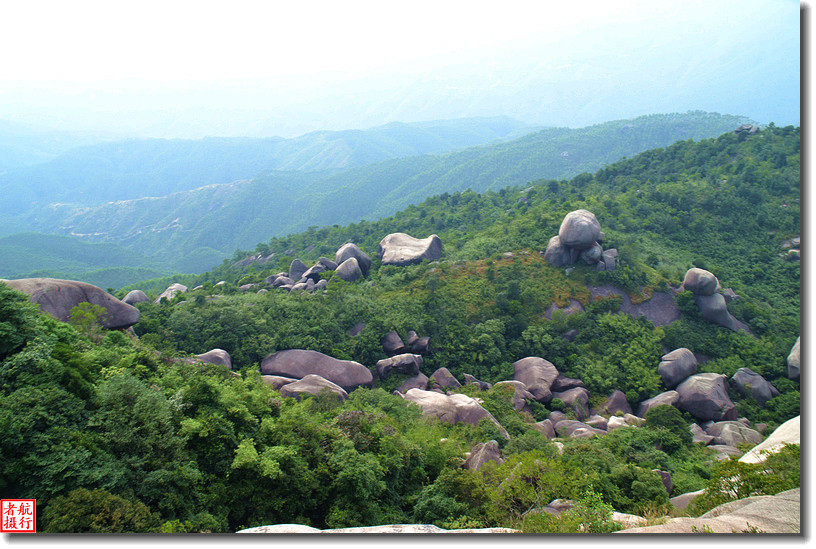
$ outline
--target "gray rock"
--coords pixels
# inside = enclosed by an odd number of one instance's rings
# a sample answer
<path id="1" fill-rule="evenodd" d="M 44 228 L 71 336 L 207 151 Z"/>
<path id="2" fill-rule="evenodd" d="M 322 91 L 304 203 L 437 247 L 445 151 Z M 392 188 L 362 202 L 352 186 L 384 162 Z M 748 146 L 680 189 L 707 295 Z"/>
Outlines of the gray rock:
<path id="1" fill-rule="evenodd" d="M 417 375 L 423 362 L 423 357 L 419 355 L 406 353 L 383 359 L 377 362 L 376 369 L 378 376 L 381 380 L 387 379 L 392 372 L 411 375 Z"/>
<path id="2" fill-rule="evenodd" d="M 602 260 L 604 264 L 606 271 L 610 271 L 615 270 L 617 264 L 616 259 L 618 255 L 618 250 L 613 248 L 604 251 L 602 255 Z"/>
<path id="3" fill-rule="evenodd" d="M 551 391 L 556 392 L 562 392 L 574 388 L 579 387 L 586 388 L 586 386 L 582 380 L 574 378 L 569 378 L 559 374 L 559 375 L 550 387 Z"/>
<path id="4" fill-rule="evenodd" d="M 693 353 L 687 348 L 678 348 L 663 356 L 658 367 L 658 372 L 662 379 L 665 386 L 670 389 L 674 388 L 681 382 L 697 372 L 697 360 Z"/>
<path id="5" fill-rule="evenodd" d="M 381 338 L 381 344 L 384 350 L 389 356 L 402 353 L 406 350 L 405 344 L 397 333 L 396 331 L 392 331 Z"/>
<path id="6" fill-rule="evenodd" d="M 492 389 L 492 384 L 485 382 L 479 380 L 473 376 L 469 374 L 465 374 L 463 375 L 465 382 L 465 384 L 477 386 L 480 390 L 485 391 Z"/>
<path id="7" fill-rule="evenodd" d="M 250 283 L 251 284 L 246 284 L 242 285 L 238 288 L 240 292 L 247 292 L 251 290 L 254 290 L 259 285 Z"/>
<path id="8" fill-rule="evenodd" d="M 532 428 L 539 432 L 543 435 L 550 439 L 556 438 L 556 434 L 553 423 L 550 419 L 546 419 L 532 425 Z"/>
<path id="9" fill-rule="evenodd" d="M 431 389 L 440 388 L 444 389 L 449 388 L 457 388 L 462 386 L 457 379 L 450 373 L 448 369 L 443 367 L 436 370 L 430 377 L 429 385 Z"/>
<path id="10" fill-rule="evenodd" d="M 747 443 L 755 445 L 763 441 L 763 436 L 756 431 L 747 427 L 741 423 L 736 421 L 724 421 L 715 423 L 706 429 L 706 434 L 716 438 L 709 444 L 716 445 L 725 445 L 737 448 L 739 444 Z"/>
<path id="11" fill-rule="evenodd" d="M 430 346 L 431 338 L 428 336 L 419 338 L 410 345 L 410 349 L 411 353 L 425 355 L 430 354 Z"/>
<path id="12" fill-rule="evenodd" d="M 597 412 L 607 415 L 614 415 L 619 412 L 631 414 L 632 410 L 624 393 L 616 389 L 609 397 Z"/>
<path id="13" fill-rule="evenodd" d="M 438 236 L 434 234 L 424 239 L 418 239 L 404 233 L 392 233 L 383 238 L 378 246 L 378 256 L 381 260 L 383 265 L 395 265 L 402 266 L 421 262 L 426 259 L 430 261 L 441 258 L 442 244 Z"/>
<path id="14" fill-rule="evenodd" d="M 699 309 L 702 318 L 708 321 L 736 331 L 737 325 L 733 316 L 728 312 L 725 300 L 721 294 L 716 293 L 712 295 L 695 295 L 694 299 Z"/>
<path id="15" fill-rule="evenodd" d="M 355 337 L 363 332 L 366 328 L 366 324 L 362 322 L 358 322 L 347 332 L 350 337 Z"/>
<path id="16" fill-rule="evenodd" d="M 664 471 L 657 469 L 652 469 L 652 471 L 656 473 L 660 478 L 666 490 L 669 495 L 671 494 L 673 488 L 672 477 L 670 472 Z"/>
<path id="17" fill-rule="evenodd" d="M 409 330 L 407 334 L 407 336 L 405 340 L 405 344 L 409 346 L 414 344 L 415 342 L 419 340 L 419 337 L 417 333 L 413 330 Z"/>
<path id="18" fill-rule="evenodd" d="M 163 297 L 169 301 L 169 300 L 173 299 L 177 294 L 182 293 L 186 293 L 188 289 L 187 287 L 183 285 L 178 283 L 174 283 L 169 286 L 155 301 L 155 303 L 159 303 Z"/>
<path id="19" fill-rule="evenodd" d="M 288 273 L 289 273 L 288 277 L 294 281 L 300 280 L 308 269 L 308 266 L 304 262 L 299 259 L 294 259 L 291 263 L 289 269 Z"/>
<path id="20" fill-rule="evenodd" d="M 275 390 L 279 390 L 283 386 L 294 382 L 298 379 L 281 376 L 267 375 L 262 375 L 261 378 L 263 382 L 267 384 L 272 386 Z"/>
<path id="21" fill-rule="evenodd" d="M 230 369 L 232 368 L 232 364 L 230 354 L 221 349 L 213 349 L 203 354 L 197 355 L 195 357 L 205 363 L 223 365 Z"/>
<path id="22" fill-rule="evenodd" d="M 517 361 L 513 364 L 514 370 L 513 380 L 521 381 L 534 396 L 537 401 L 545 404 L 549 403 L 552 398 L 551 386 L 560 374 L 552 363 L 540 357 L 527 357 Z"/>
<path id="23" fill-rule="evenodd" d="M 405 393 L 411 389 L 419 389 L 424 391 L 428 389 L 429 379 L 426 375 L 420 372 L 415 376 L 402 383 L 395 391 L 401 394 Z"/>
<path id="24" fill-rule="evenodd" d="M 131 290 L 122 300 L 122 302 L 131 305 L 142 302 L 149 302 L 150 300 L 144 292 L 140 290 Z"/>
<path id="25" fill-rule="evenodd" d="M 329 391 L 337 396 L 338 400 L 345 401 L 348 397 L 347 392 L 340 386 L 318 375 L 312 374 L 308 374 L 300 380 L 284 385 L 280 389 L 281 395 L 285 397 L 292 397 L 299 401 L 304 394 L 316 395 L 324 391 Z"/>
<path id="26" fill-rule="evenodd" d="M 594 428 L 580 421 L 574 420 L 568 420 L 564 419 L 555 424 L 555 430 L 560 438 L 588 438 L 596 436 L 602 436 L 606 434 L 606 431 Z"/>
<path id="27" fill-rule="evenodd" d="M 460 422 L 476 426 L 482 419 L 486 418 L 498 428 L 504 438 L 509 439 L 509 435 L 493 416 L 474 399 L 462 394 L 454 394 L 448 395 L 430 391 L 423 391 L 419 389 L 411 389 L 404 393 L 403 398 L 420 406 L 425 416 L 434 416 L 445 422 L 453 424 Z"/>
<path id="28" fill-rule="evenodd" d="M 764 461 L 770 453 L 774 453 L 780 450 L 787 444 L 792 444 L 801 445 L 800 416 L 796 416 L 781 425 L 766 439 L 753 448 L 740 458 L 740 461 L 746 463 L 760 463 Z"/>
<path id="29" fill-rule="evenodd" d="M 576 387 L 563 392 L 552 392 L 552 400 L 557 398 L 561 400 L 575 412 L 578 419 L 583 420 L 589 416 L 589 393 L 586 388 Z"/>
<path id="30" fill-rule="evenodd" d="M 494 439 L 485 443 L 477 444 L 471 451 L 470 455 L 463 465 L 464 468 L 472 471 L 478 471 L 488 462 L 492 461 L 500 464 L 504 462 L 498 443 Z"/>
<path id="31" fill-rule="evenodd" d="M 303 273 L 303 277 L 309 279 L 316 281 L 320 279 L 323 272 L 329 270 L 323 263 L 317 263 L 308 269 Z"/>
<path id="32" fill-rule="evenodd" d="M 577 249 L 584 249 L 593 246 L 601 237 L 601 232 L 600 225 L 594 214 L 586 210 L 577 210 L 567 214 L 562 222 L 559 231 L 560 243 L 564 246 Z"/>
<path id="33" fill-rule="evenodd" d="M 556 235 L 550 239 L 543 258 L 556 267 L 566 266 L 572 263 L 569 249 L 561 244 L 560 237 Z"/>
<path id="34" fill-rule="evenodd" d="M 350 258 L 355 258 L 361 271 L 363 276 L 367 276 L 369 270 L 371 265 L 371 258 L 353 243 L 347 243 L 338 249 L 335 255 L 335 262 L 338 266 Z"/>
<path id="35" fill-rule="evenodd" d="M 671 390 L 641 402 L 638 407 L 637 416 L 641 417 L 645 417 L 646 412 L 650 409 L 662 405 L 671 405 L 677 407 L 677 403 L 679 399 L 679 394 L 676 390 Z"/>
<path id="36" fill-rule="evenodd" d="M 280 276 L 276 277 L 272 284 L 273 287 L 292 286 L 296 283 L 290 277 L 284 276 Z"/>
<path id="37" fill-rule="evenodd" d="M 764 407 L 768 400 L 781 394 L 773 385 L 760 375 L 747 368 L 739 368 L 730 380 L 731 385 L 744 395 L 751 395 L 761 407 Z"/>
<path id="38" fill-rule="evenodd" d="M 698 424 L 695 423 L 690 426 L 690 431 L 693 437 L 692 442 L 695 443 L 701 443 L 705 445 L 712 443 L 715 437 L 706 433 Z"/>
<path id="39" fill-rule="evenodd" d="M 326 270 L 337 270 L 338 264 L 330 259 L 325 257 L 320 257 L 316 264 L 319 264 L 325 267 Z"/>
<path id="40" fill-rule="evenodd" d="M 326 289 L 328 285 L 328 281 L 324 279 L 322 279 L 314 283 L 313 290 L 314 291 L 319 291 L 324 290 Z"/>
<path id="41" fill-rule="evenodd" d="M 304 291 L 308 290 L 308 284 L 304 282 L 300 282 L 295 284 L 290 288 L 290 291 Z"/>
<path id="42" fill-rule="evenodd" d="M 607 418 L 599 415 L 592 415 L 583 421 L 588 425 L 594 428 L 606 431 L 607 430 L 608 422 Z"/>
<path id="43" fill-rule="evenodd" d="M 138 309 L 117 299 L 98 287 L 82 282 L 45 278 L 29 278 L 14 280 L 0 280 L 13 289 L 29 295 L 29 300 L 39 305 L 42 311 L 64 322 L 70 321 L 71 309 L 84 302 L 105 308 L 105 314 L 100 318 L 102 326 L 108 329 L 125 329 L 138 323 L 141 314 Z"/>
<path id="44" fill-rule="evenodd" d="M 710 296 L 715 294 L 720 288 L 720 284 L 716 277 L 710 272 L 706 270 L 697 268 L 692 268 L 687 271 L 681 288 L 689 291 L 698 296 Z"/>
<path id="45" fill-rule="evenodd" d="M 315 374 L 349 391 L 359 386 L 373 387 L 373 374 L 369 369 L 357 362 L 337 359 L 312 350 L 292 349 L 279 351 L 266 357 L 261 364 L 261 373 L 265 375 L 277 375 L 301 379 L 308 375 Z"/>
<path id="46" fill-rule="evenodd" d="M 351 256 L 350 258 L 341 263 L 336 270 L 336 275 L 343 280 L 350 282 L 356 281 L 364 276 L 357 259 Z"/>
<path id="47" fill-rule="evenodd" d="M 793 380 L 798 381 L 800 380 L 800 337 L 798 337 L 787 358 L 788 372 L 788 377 Z"/>
<path id="48" fill-rule="evenodd" d="M 678 395 L 677 407 L 682 411 L 687 411 L 695 418 L 702 421 L 709 420 L 717 421 L 726 420 L 737 420 L 737 409 L 728 396 L 727 384 L 725 375 L 710 373 L 703 373 L 691 376 L 679 385 L 676 390 Z"/>
<path id="49" fill-rule="evenodd" d="M 501 387 L 512 387 L 513 391 L 513 395 L 511 400 L 515 410 L 531 412 L 531 409 L 525 399 L 534 399 L 533 395 L 529 392 L 524 384 L 518 381 L 501 381 L 494 384 L 494 388 Z"/>
<path id="50" fill-rule="evenodd" d="M 586 248 L 581 250 L 579 257 L 588 265 L 598 264 L 601 259 L 603 251 L 601 246 L 596 242 Z M 605 269 L 605 263 L 604 266 Z"/>

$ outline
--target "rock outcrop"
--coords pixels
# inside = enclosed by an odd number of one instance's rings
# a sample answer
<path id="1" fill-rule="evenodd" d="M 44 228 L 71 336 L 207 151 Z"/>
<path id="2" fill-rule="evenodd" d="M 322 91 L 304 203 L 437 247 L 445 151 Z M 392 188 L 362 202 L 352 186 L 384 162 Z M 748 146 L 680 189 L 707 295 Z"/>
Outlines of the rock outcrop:
<path id="1" fill-rule="evenodd" d="M 228 369 L 232 369 L 231 357 L 227 351 L 220 349 L 214 349 L 202 354 L 196 355 L 197 359 L 205 363 L 227 366 Z"/>
<path id="2" fill-rule="evenodd" d="M 775 387 L 762 376 L 754 372 L 748 368 L 739 368 L 730 379 L 731 385 L 744 395 L 751 395 L 761 407 L 765 407 L 766 402 L 780 394 L 779 390 Z"/>
<path id="3" fill-rule="evenodd" d="M 513 389 L 512 403 L 515 410 L 520 411 L 531 411 L 530 406 L 527 404 L 526 399 L 534 400 L 535 397 L 530 393 L 522 382 L 512 380 L 510 381 L 505 381 L 497 382 L 493 387 L 502 387 L 507 386 Z"/>
<path id="4" fill-rule="evenodd" d="M 546 404 L 552 400 L 552 394 L 551 387 L 560 374 L 552 363 L 540 357 L 525 357 L 513 363 L 514 373 L 513 379 L 522 382 L 537 401 Z"/>
<path id="5" fill-rule="evenodd" d="M 770 436 L 746 453 L 740 459 L 741 462 L 750 463 L 759 463 L 764 461 L 769 453 L 777 452 L 787 444 L 801 444 L 800 420 L 800 416 L 796 416 L 779 426 Z"/>
<path id="6" fill-rule="evenodd" d="M 435 260 L 441 258 L 442 246 L 440 238 L 435 234 L 423 239 L 418 239 L 404 233 L 392 233 L 383 238 L 378 246 L 378 255 L 383 265 L 394 265 L 403 266 L 418 263 L 424 260 Z"/>
<path id="7" fill-rule="evenodd" d="M 411 389 L 402 395 L 404 399 L 419 405 L 425 416 L 434 416 L 445 422 L 454 424 L 461 422 L 472 425 L 477 425 L 481 419 L 486 418 L 498 428 L 504 438 L 509 439 L 509 434 L 490 413 L 481 406 L 477 400 L 462 394 L 454 394 L 448 395 L 432 391 L 425 391 L 418 389 Z"/>
<path id="8" fill-rule="evenodd" d="M 492 461 L 500 464 L 504 462 L 498 443 L 494 439 L 485 443 L 478 444 L 472 449 L 463 466 L 466 469 L 473 471 L 481 470 L 485 463 Z"/>
<path id="9" fill-rule="evenodd" d="M 793 380 L 798 381 L 800 380 L 800 341 L 801 337 L 798 337 L 787 358 L 788 372 L 788 377 Z"/>
<path id="10" fill-rule="evenodd" d="M 423 362 L 423 356 L 406 353 L 377 361 L 376 370 L 379 378 L 383 380 L 387 379 L 393 371 L 402 374 L 415 375 L 419 374 L 420 368 Z"/>
<path id="11" fill-rule="evenodd" d="M 367 534 L 495 534 L 518 533 L 518 531 L 510 528 L 479 528 L 446 530 L 431 524 L 397 524 L 321 530 L 308 526 L 296 524 L 280 524 L 255 527 L 238 531 L 239 534 L 322 534 L 350 534 L 354 535 Z"/>
<path id="12" fill-rule="evenodd" d="M 601 227 L 594 214 L 586 210 L 577 210 L 571 212 L 566 215 L 561 224 L 558 235 L 562 245 L 569 248 L 584 249 L 592 247 L 597 241 L 601 240 Z"/>
<path id="13" fill-rule="evenodd" d="M 395 393 L 403 394 L 412 389 L 419 389 L 424 391 L 428 389 L 429 379 L 426 375 L 421 372 L 415 376 L 406 380 L 395 390 Z"/>
<path id="14" fill-rule="evenodd" d="M 736 407 L 730 399 L 728 395 L 726 376 L 721 374 L 709 373 L 703 373 L 691 376 L 681 383 L 676 389 L 678 396 L 677 406 L 680 410 L 689 412 L 692 416 L 701 421 L 711 420 L 717 421 L 738 419 Z"/>
<path id="15" fill-rule="evenodd" d="M 352 243 L 347 243 L 340 247 L 336 252 L 334 262 L 339 266 L 349 259 L 354 258 L 357 262 L 363 276 L 367 276 L 369 270 L 371 265 L 371 258 L 356 245 Z"/>
<path id="16" fill-rule="evenodd" d="M 601 245 L 604 235 L 597 219 L 593 213 L 586 210 L 576 210 L 567 214 L 564 218 L 559 229 L 559 234 L 550 238 L 543 257 L 554 266 L 564 266 L 573 264 L 579 259 L 589 265 L 595 265 L 598 271 L 612 270 L 616 268 L 616 259 L 618 254 L 616 249 L 604 250 Z"/>
<path id="17" fill-rule="evenodd" d="M 364 276 L 364 274 L 357 259 L 352 256 L 341 263 L 336 269 L 335 274 L 340 278 L 348 282 L 353 282 Z"/>
<path id="18" fill-rule="evenodd" d="M 658 367 L 658 372 L 662 379 L 664 385 L 669 389 L 673 389 L 684 380 L 697 372 L 697 360 L 694 354 L 688 348 L 678 348 L 663 356 Z"/>
<path id="19" fill-rule="evenodd" d="M 645 417 L 646 412 L 650 409 L 662 405 L 669 405 L 676 406 L 679 398 L 679 394 L 676 390 L 671 390 L 641 402 L 638 407 L 637 416 L 641 417 Z"/>
<path id="20" fill-rule="evenodd" d="M 144 292 L 140 290 L 131 290 L 122 300 L 122 302 L 130 305 L 134 305 L 141 302 L 149 302 L 150 300 Z"/>
<path id="21" fill-rule="evenodd" d="M 155 301 L 155 303 L 159 303 L 163 298 L 169 301 L 170 300 L 180 293 L 186 293 L 189 289 L 184 285 L 177 283 L 172 284 L 163 292 L 158 297 Z"/>
<path id="22" fill-rule="evenodd" d="M 1 280 L 11 288 L 29 295 L 30 301 L 39 305 L 40 309 L 61 321 L 66 322 L 70 319 L 71 309 L 82 303 L 88 303 L 105 308 L 105 314 L 100 318 L 102 326 L 108 329 L 126 329 L 138 323 L 141 314 L 138 309 L 117 299 L 98 287 L 83 282 L 45 278 L 30 278 L 14 280 Z"/>
<path id="23" fill-rule="evenodd" d="M 432 373 L 429 379 L 429 385 L 431 389 L 449 389 L 461 387 L 461 383 L 453 376 L 447 368 L 442 367 Z"/>
<path id="24" fill-rule="evenodd" d="M 336 395 L 339 400 L 343 401 L 348 398 L 347 392 L 340 386 L 318 375 L 310 374 L 297 381 L 282 386 L 279 390 L 282 396 L 287 397 L 292 397 L 300 401 L 302 394 L 316 395 L 324 391 L 328 391 Z"/>
<path id="25" fill-rule="evenodd" d="M 692 268 L 687 271 L 681 288 L 694 294 L 694 300 L 703 319 L 736 331 L 739 327 L 735 318 L 728 312 L 725 298 L 717 291 L 721 289 L 718 279 L 711 272 L 698 268 Z"/>
<path id="26" fill-rule="evenodd" d="M 337 359 L 312 350 L 291 349 L 279 351 L 266 357 L 261 364 L 261 373 L 265 375 L 275 375 L 302 379 L 308 375 L 316 375 L 338 385 L 348 392 L 359 386 L 373 387 L 373 374 L 369 369 L 357 362 Z"/>

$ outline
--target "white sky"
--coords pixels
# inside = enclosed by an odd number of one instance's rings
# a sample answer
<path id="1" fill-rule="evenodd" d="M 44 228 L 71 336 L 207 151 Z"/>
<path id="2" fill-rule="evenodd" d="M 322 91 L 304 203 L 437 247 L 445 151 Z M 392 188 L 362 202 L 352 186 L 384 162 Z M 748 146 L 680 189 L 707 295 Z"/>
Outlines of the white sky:
<path id="1" fill-rule="evenodd" d="M 662 2 L 657 0 L 551 1 L 490 0 L 334 1 L 203 1 L 141 0 L 136 2 L 73 0 L 66 1 L 10 0 L 0 6 L 0 51 L 3 55 L 0 82 L 68 80 L 82 82 L 117 79 L 178 80 L 203 80 L 305 74 L 326 71 L 353 72 L 381 67 L 399 61 L 422 59 L 441 54 L 488 48 L 526 36 L 553 41 L 565 34 L 588 31 L 601 24 L 608 28 L 616 20 L 668 20 L 677 25 L 689 23 L 721 25 L 736 12 L 746 13 L 760 5 L 791 5 L 790 0 L 677 0 Z"/>

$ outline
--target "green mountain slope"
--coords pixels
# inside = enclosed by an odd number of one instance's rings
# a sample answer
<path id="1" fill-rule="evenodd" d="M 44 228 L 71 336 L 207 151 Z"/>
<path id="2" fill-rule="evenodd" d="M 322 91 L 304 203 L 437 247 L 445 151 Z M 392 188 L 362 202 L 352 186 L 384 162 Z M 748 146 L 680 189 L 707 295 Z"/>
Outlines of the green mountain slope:
<path id="1" fill-rule="evenodd" d="M 186 262 L 185 256 L 210 257 L 213 249 L 226 255 L 238 248 L 244 248 L 271 237 L 304 230 L 311 226 L 331 225 L 385 216 L 434 194 L 470 189 L 481 191 L 522 184 L 541 178 L 567 178 L 582 172 L 592 171 L 626 156 L 651 148 L 670 145 L 678 140 L 711 137 L 732 129 L 742 120 L 738 117 L 698 112 L 670 115 L 656 115 L 573 130 L 563 128 L 546 130 L 509 142 L 438 156 L 422 156 L 391 160 L 327 175 L 318 172 L 266 173 L 248 182 L 210 187 L 141 202 L 126 201 L 73 211 L 67 205 L 38 213 L 38 218 L 28 221 L 41 231 L 69 233 L 122 244 L 185 271 L 200 269 L 201 263 Z"/>

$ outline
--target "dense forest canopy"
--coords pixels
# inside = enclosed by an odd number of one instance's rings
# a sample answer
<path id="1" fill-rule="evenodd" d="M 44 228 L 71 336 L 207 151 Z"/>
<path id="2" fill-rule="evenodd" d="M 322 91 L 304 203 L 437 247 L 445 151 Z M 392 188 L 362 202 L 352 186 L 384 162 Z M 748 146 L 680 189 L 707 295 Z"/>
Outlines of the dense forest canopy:
<path id="1" fill-rule="evenodd" d="M 785 359 L 800 333 L 800 265 L 783 244 L 800 233 L 800 129 L 771 125 L 757 133 L 727 133 L 713 139 L 681 141 L 566 180 L 540 180 L 518 187 L 441 193 L 385 219 L 319 227 L 269 240 L 251 251 L 241 251 L 210 272 L 181 279 L 159 279 L 135 285 L 154 298 L 173 281 L 202 288 L 140 305 L 137 337 L 97 327 L 86 310 L 67 325 L 39 313 L 24 296 L 0 284 L 0 453 L 0 492 L 39 499 L 41 531 L 232 531 L 261 524 L 300 523 L 318 528 L 420 522 L 449 528 L 507 526 L 533 532 L 611 531 L 607 510 L 645 514 L 666 510 L 669 496 L 705 488 L 733 475 L 736 464 L 716 461 L 712 451 L 688 439 L 691 416 L 674 408 L 647 415 L 643 428 L 616 430 L 592 439 L 564 439 L 563 452 L 531 426 L 564 406 L 529 402 L 530 412 L 518 412 L 506 387 L 479 392 L 470 384 L 453 391 L 478 397 L 510 436 L 505 439 L 491 422 L 452 425 L 429 417 L 392 392 L 406 377 L 397 375 L 351 392 L 344 402 L 324 393 L 297 401 L 262 382 L 258 366 L 271 352 L 306 348 L 372 368 L 385 356 L 380 339 L 392 330 L 405 337 L 410 329 L 432 340 L 421 370 L 427 375 L 444 366 L 461 381 L 466 373 L 491 383 L 513 378 L 513 362 L 530 355 L 549 359 L 563 375 L 584 381 L 595 409 L 616 389 L 633 405 L 665 390 L 656 369 L 664 352 L 684 346 L 702 358 L 698 371 L 731 375 L 746 366 L 772 383 L 781 393 L 761 407 L 752 397 L 731 391 L 740 416 L 771 429 L 800 413 L 799 382 L 788 379 Z M 705 268 L 739 296 L 728 309 L 749 330 L 735 331 L 703 321 L 685 291 L 676 295 L 681 319 L 662 326 L 621 312 L 622 298 L 592 299 L 589 288 L 608 284 L 621 289 L 634 304 L 679 287 L 689 267 Z M 604 247 L 618 249 L 618 269 L 600 272 L 586 264 L 567 269 L 550 265 L 542 255 L 565 215 L 578 208 L 593 211 L 605 232 Z M 269 275 L 288 270 L 293 258 L 312 263 L 348 242 L 354 242 L 374 259 L 366 277 L 349 283 L 326 270 L 326 292 L 256 291 Z M 384 265 L 375 257 L 379 240 L 393 231 L 442 238 L 442 259 L 409 266 Z M 767 466 L 780 474 L 757 480 L 756 493 L 773 493 L 799 485 L 799 451 L 789 448 Z M 465 452 L 496 439 L 505 459 L 476 472 L 461 468 Z M 575 512 L 558 519 L 528 511 L 559 497 L 576 501 Z M 232 356 L 233 369 L 178 359 L 218 348 Z M 582 304 L 582 313 L 543 315 L 553 303 L 563 308 L 572 300 Z M 709 491 L 697 506 L 700 513 L 718 503 Z M 671 495 L 653 469 L 672 473 Z M 269 262 L 245 262 L 248 256 L 271 256 Z M 260 284 L 248 293 L 240 285 Z"/>

